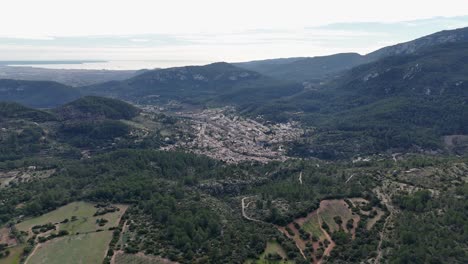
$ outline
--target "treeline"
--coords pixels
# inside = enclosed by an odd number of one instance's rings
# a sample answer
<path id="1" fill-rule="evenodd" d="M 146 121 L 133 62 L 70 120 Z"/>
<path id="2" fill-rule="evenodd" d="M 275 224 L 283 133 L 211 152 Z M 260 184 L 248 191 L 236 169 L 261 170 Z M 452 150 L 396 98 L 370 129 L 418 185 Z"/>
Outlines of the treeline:
<path id="1" fill-rule="evenodd" d="M 119 121 L 111 120 L 101 120 L 97 121 L 92 121 L 66 122 L 62 123 L 58 132 L 58 139 L 63 142 L 68 143 L 76 147 L 86 147 L 90 148 L 111 142 L 117 137 L 126 137 L 131 130 L 129 126 Z"/>
<path id="2" fill-rule="evenodd" d="M 26 156 L 30 156 L 32 154 L 36 154 L 42 149 L 46 146 L 46 142 L 41 140 L 44 135 L 44 131 L 40 128 L 36 126 L 25 125 L 21 125 L 19 130 L 16 130 L 17 126 L 11 123 L 9 126 L 2 131 L 0 131 L 0 162 L 11 160 L 20 159 Z"/>
<path id="3" fill-rule="evenodd" d="M 248 191 L 257 194 L 259 198 L 270 212 L 264 220 L 279 225 L 285 225 L 297 218 L 305 216 L 319 207 L 320 201 L 326 199 L 340 199 L 350 197 L 365 197 L 371 200 L 375 200 L 374 195 L 369 190 L 374 183 L 366 177 L 357 181 L 353 181 L 347 184 L 346 180 L 352 173 L 347 171 L 345 164 L 329 164 L 321 163 L 317 166 L 315 162 L 301 162 L 291 163 L 285 167 L 277 169 L 270 176 L 270 181 Z M 288 207 L 287 211 L 281 210 L 280 205 L 271 204 L 275 200 L 280 200 L 286 202 Z M 301 183 L 298 176 L 302 173 Z"/>
<path id="4" fill-rule="evenodd" d="M 108 98 L 93 96 L 86 96 L 58 108 L 54 110 L 59 117 L 66 120 L 71 119 L 110 119 L 118 120 L 119 119 L 131 119 L 140 113 L 141 110 L 125 102 L 119 100 Z"/>
<path id="5" fill-rule="evenodd" d="M 132 221 L 131 231 L 142 237 L 123 249 L 129 252 L 143 251 L 149 254 L 160 254 L 175 260 L 187 263 L 197 260 L 201 263 L 226 263 L 233 259 L 243 262 L 250 257 L 254 257 L 262 252 L 267 240 L 276 232 L 271 226 L 257 227 L 252 223 L 244 221 L 240 214 L 233 214 L 224 201 L 209 197 L 197 189 L 197 182 L 215 179 L 227 179 L 231 177 L 246 177 L 246 172 L 256 176 L 256 165 L 237 168 L 208 158 L 191 154 L 172 152 L 163 152 L 147 150 L 118 150 L 86 160 L 78 161 L 66 161 L 60 165 L 56 174 L 48 178 L 11 186 L 0 193 L 0 200 L 4 201 L 0 209 L 0 225 L 12 220 L 16 216 L 36 216 L 46 213 L 72 201 L 81 200 L 130 204 L 129 216 Z M 17 208 L 18 203 L 25 205 Z M 159 247 L 162 251 L 153 251 Z"/>
<path id="6" fill-rule="evenodd" d="M 395 247 L 389 258 L 390 263 L 468 263 L 468 253 L 466 249 L 468 242 L 468 203 L 468 190 L 467 183 L 463 185 L 454 189 L 445 190 L 436 196 L 432 195 L 427 191 L 419 191 L 409 195 L 400 196 L 396 200 L 402 210 L 395 227 L 395 238 L 388 246 Z"/>

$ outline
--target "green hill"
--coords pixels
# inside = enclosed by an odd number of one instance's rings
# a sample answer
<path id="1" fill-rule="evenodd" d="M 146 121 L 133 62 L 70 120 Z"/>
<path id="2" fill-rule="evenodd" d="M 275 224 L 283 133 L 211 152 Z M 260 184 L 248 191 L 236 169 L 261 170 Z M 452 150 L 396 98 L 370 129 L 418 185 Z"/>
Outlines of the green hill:
<path id="1" fill-rule="evenodd" d="M 0 162 L 19 160 L 26 158 L 39 158 L 55 156 L 66 157 L 80 157 L 81 155 L 77 148 L 83 148 L 89 151 L 105 147 L 111 147 L 113 143 L 127 144 L 124 142 L 135 140 L 130 138 L 130 132 L 133 128 L 120 119 L 131 119 L 139 114 L 139 109 L 127 103 L 114 99 L 87 96 L 79 99 L 60 107 L 47 111 L 33 109 L 14 102 L 0 102 Z"/>
<path id="2" fill-rule="evenodd" d="M 47 81 L 28 81 L 16 80 L 0 79 L 0 101 L 16 102 L 30 107 L 39 108 L 52 108 L 66 103 L 81 97 L 80 92 L 76 89 L 59 83 Z"/>
<path id="3" fill-rule="evenodd" d="M 0 122 L 4 119 L 26 119 L 38 122 L 53 120 L 57 119 L 52 113 L 47 112 L 26 107 L 22 105 L 17 103 L 7 102 L 0 102 Z"/>
<path id="4" fill-rule="evenodd" d="M 54 110 L 62 119 L 130 119 L 138 114 L 141 110 L 125 102 L 119 100 L 108 98 L 93 96 L 86 96 L 62 106 Z"/>

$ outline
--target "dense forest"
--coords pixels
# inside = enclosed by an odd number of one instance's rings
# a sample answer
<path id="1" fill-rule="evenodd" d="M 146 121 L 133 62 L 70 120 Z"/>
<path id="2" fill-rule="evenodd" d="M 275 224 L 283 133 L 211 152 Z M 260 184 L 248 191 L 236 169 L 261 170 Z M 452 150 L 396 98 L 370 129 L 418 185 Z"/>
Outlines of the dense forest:
<path id="1" fill-rule="evenodd" d="M 302 258 L 292 242 L 277 231 L 273 224 L 282 226 L 318 208 L 319 201 L 326 199 L 337 199 L 351 197 L 362 197 L 387 210 L 371 190 L 379 185 L 377 175 L 418 165 L 421 169 L 441 166 L 446 169 L 457 161 L 417 158 L 400 165 L 384 162 L 370 162 L 358 165 L 309 162 L 295 162 L 263 164 L 228 165 L 197 155 L 173 152 L 122 149 L 99 155 L 87 160 L 58 160 L 42 165 L 58 169 L 52 177 L 11 186 L 0 193 L 3 205 L 0 211 L 0 220 L 4 225 L 19 216 L 37 216 L 55 209 L 70 202 L 79 200 L 131 204 L 125 218 L 131 220 L 130 230 L 139 235 L 123 249 L 128 253 L 145 252 L 185 263 L 241 263 L 247 259 L 254 258 L 264 250 L 265 243 L 272 240 L 279 241 L 283 247 L 288 249 L 288 258 L 302 264 Z M 418 191 L 411 194 L 395 194 L 394 202 L 399 208 L 393 235 L 383 246 L 388 249 L 393 249 L 387 258 L 391 263 L 424 263 L 441 261 L 441 257 L 450 258 L 452 263 L 463 263 L 468 257 L 462 246 L 466 243 L 466 229 L 468 217 L 465 213 L 466 184 L 453 188 L 445 182 L 440 189 L 441 193 L 436 196 L 428 191 Z M 327 261 L 339 263 L 363 261 L 370 256 L 375 256 L 384 218 L 370 232 L 365 228 L 366 222 L 362 220 L 356 232 L 356 238 L 352 240 L 344 233 L 334 232 L 332 236 L 337 245 Z M 265 207 L 265 215 L 256 215 L 264 220 L 264 224 L 244 220 L 239 210 L 239 197 L 256 195 Z M 360 175 L 358 179 L 346 184 L 346 179 L 355 174 Z M 297 177 L 298 172 L 303 172 L 303 184 L 298 184 Z M 216 184 L 223 183 L 226 191 L 219 191 Z M 24 160 L 15 164 L 22 166 L 32 161 Z M 229 184 L 237 186 L 229 192 Z M 13 166 L 2 162 L 1 167 Z"/>

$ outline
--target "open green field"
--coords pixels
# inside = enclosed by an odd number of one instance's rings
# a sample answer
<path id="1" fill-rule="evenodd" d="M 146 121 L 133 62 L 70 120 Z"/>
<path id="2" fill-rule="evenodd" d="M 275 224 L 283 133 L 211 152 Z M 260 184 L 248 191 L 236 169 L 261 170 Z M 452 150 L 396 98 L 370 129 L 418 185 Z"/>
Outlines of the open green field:
<path id="1" fill-rule="evenodd" d="M 175 263 L 168 260 L 163 259 L 156 257 L 148 256 L 137 254 L 132 254 L 120 253 L 120 252 L 115 255 L 115 264 L 166 264 Z"/>
<path id="2" fill-rule="evenodd" d="M 323 235 L 323 233 L 320 228 L 320 223 L 317 214 L 313 214 L 302 226 L 302 229 L 307 232 L 318 238 L 322 237 Z"/>
<path id="3" fill-rule="evenodd" d="M 320 216 L 329 226 L 332 232 L 339 230 L 339 226 L 336 223 L 333 218 L 336 216 L 340 216 L 343 222 L 344 226 L 348 220 L 356 216 L 353 216 L 351 211 L 344 200 L 323 200 L 320 205 Z"/>
<path id="4" fill-rule="evenodd" d="M 10 254 L 8 257 L 4 258 L 0 258 L 0 264 L 19 264 L 24 247 L 25 246 L 18 246 L 10 248 L 9 247 Z"/>
<path id="5" fill-rule="evenodd" d="M 109 243 L 112 237 L 112 231 L 104 231 L 100 232 L 97 232 L 64 237 L 52 240 L 38 246 L 34 254 L 30 256 L 26 262 L 26 264 L 61 264 L 65 263 L 69 264 L 102 263 Z"/>
<path id="6" fill-rule="evenodd" d="M 118 205 L 120 211 L 99 216 L 93 216 L 97 209 L 93 204 L 85 202 L 74 202 L 61 207 L 55 210 L 38 217 L 28 219 L 16 225 L 17 229 L 28 232 L 34 225 L 41 225 L 49 223 L 59 223 L 66 219 L 72 220 L 71 219 L 73 215 L 78 219 L 75 221 L 70 221 L 67 223 L 59 224 L 59 230 L 66 230 L 72 234 L 96 231 L 98 229 L 106 229 L 118 225 L 118 221 L 128 207 L 124 205 Z M 98 226 L 95 221 L 100 218 L 103 218 L 110 221 L 103 226 Z"/>
<path id="7" fill-rule="evenodd" d="M 245 263 L 248 264 L 293 264 L 294 262 L 285 260 L 277 261 L 266 260 L 266 255 L 275 253 L 280 255 L 284 259 L 286 259 L 286 254 L 284 250 L 279 243 L 278 243 L 274 241 L 269 241 L 271 242 L 267 242 L 267 245 L 264 252 L 261 254 L 258 260 L 249 260 Z"/>
<path id="8" fill-rule="evenodd" d="M 59 230 L 67 230 L 71 235 L 50 240 L 37 246 L 28 258 L 27 263 L 45 263 L 49 264 L 60 263 L 101 263 L 104 258 L 108 245 L 112 237 L 112 231 L 107 231 L 109 227 L 114 227 L 118 225 L 119 220 L 127 209 L 127 205 L 115 205 L 121 210 L 114 212 L 110 212 L 103 215 L 93 216 L 98 210 L 92 203 L 82 202 L 73 202 L 41 216 L 26 220 L 16 225 L 17 229 L 31 233 L 31 228 L 36 225 L 43 225 L 49 223 L 56 224 Z M 99 226 L 95 221 L 101 217 L 109 221 L 103 226 Z M 65 223 L 59 223 L 66 219 L 70 220 Z M 97 229 L 105 230 L 106 231 L 96 232 Z M 73 216 L 77 220 L 71 221 Z"/>

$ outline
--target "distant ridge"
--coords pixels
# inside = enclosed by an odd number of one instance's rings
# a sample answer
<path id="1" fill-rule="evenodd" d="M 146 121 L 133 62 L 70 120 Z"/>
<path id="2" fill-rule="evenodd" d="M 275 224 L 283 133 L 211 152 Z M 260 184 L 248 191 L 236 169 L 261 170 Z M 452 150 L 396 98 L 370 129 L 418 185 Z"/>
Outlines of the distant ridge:
<path id="1" fill-rule="evenodd" d="M 0 79 L 0 101 L 15 102 L 31 107 L 38 108 L 52 108 L 67 103 L 80 97 L 81 95 L 80 91 L 76 89 L 56 82 L 48 81 L 26 81 L 18 80 Z"/>
<path id="2" fill-rule="evenodd" d="M 412 54 L 420 50 L 430 47 L 448 43 L 464 42 L 468 42 L 468 27 L 464 27 L 466 28 L 462 28 L 451 30 L 445 30 L 410 41 L 386 47 L 380 49 L 370 53 L 365 56 L 369 59 L 367 60 L 373 61 L 387 56 L 404 55 Z"/>
<path id="3" fill-rule="evenodd" d="M 335 73 L 346 70 L 366 62 L 367 61 L 365 57 L 356 53 L 343 53 L 326 56 L 308 57 L 299 58 L 277 59 L 237 63 L 235 65 L 251 70 L 279 79 L 284 79 L 292 81 L 302 81 L 320 79 Z"/>
<path id="4" fill-rule="evenodd" d="M 330 77 L 359 65 L 375 61 L 382 58 L 390 56 L 411 54 L 423 49 L 434 46 L 447 43 L 464 42 L 468 41 L 468 27 L 452 30 L 448 30 L 442 31 L 410 41 L 379 49 L 364 56 L 356 53 L 345 53 L 326 56 L 310 57 L 288 58 L 272 59 L 259 61 L 255 61 L 236 63 L 235 65 L 251 70 L 256 71 L 265 75 L 280 79 L 287 79 L 293 81 L 311 81 Z"/>
<path id="5" fill-rule="evenodd" d="M 108 61 L 102 60 L 49 60 L 51 61 L 45 60 L 19 60 L 17 61 L 0 61 L 0 65 L 35 65 L 56 64 L 75 64 L 94 63 L 103 63 Z"/>
<path id="6" fill-rule="evenodd" d="M 83 94 L 96 95 L 117 98 L 138 103 L 149 103 L 166 102 L 170 100 L 177 100 L 193 104 L 208 103 L 244 103 L 248 101 L 262 100 L 295 94 L 302 90 L 302 85 L 285 81 L 280 81 L 262 75 L 256 72 L 237 67 L 228 63 L 220 62 L 201 66 L 189 66 L 147 71 L 127 80 L 109 82 L 80 88 Z"/>

